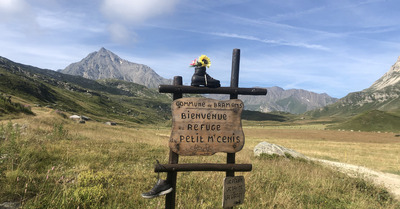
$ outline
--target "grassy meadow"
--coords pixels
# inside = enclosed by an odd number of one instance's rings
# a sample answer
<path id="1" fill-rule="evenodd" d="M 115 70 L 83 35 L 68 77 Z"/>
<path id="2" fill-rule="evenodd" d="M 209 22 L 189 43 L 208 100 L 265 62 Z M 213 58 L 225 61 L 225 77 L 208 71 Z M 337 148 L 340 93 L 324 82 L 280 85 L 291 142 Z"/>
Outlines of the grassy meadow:
<path id="1" fill-rule="evenodd" d="M 37 116 L 25 116 L 19 119 L 8 119 L 0 121 L 0 204 L 4 202 L 19 202 L 23 208 L 164 208 L 164 197 L 143 200 L 141 193 L 149 191 L 155 183 L 157 174 L 153 172 L 156 160 L 167 164 L 169 151 L 168 141 L 171 130 L 169 125 L 140 125 L 123 121 L 114 121 L 125 125 L 109 126 L 102 123 L 91 121 L 81 124 L 65 118 L 65 114 L 46 108 L 31 108 Z M 315 163 L 304 160 L 280 158 L 272 156 L 254 157 L 252 150 L 259 142 L 265 141 L 281 145 L 295 150 L 308 156 L 365 166 L 377 170 L 400 174 L 399 160 L 400 138 L 396 138 L 393 133 L 352 132 L 325 130 L 322 124 L 292 126 L 275 124 L 261 125 L 251 122 L 243 121 L 246 140 L 243 150 L 236 154 L 236 163 L 253 163 L 253 171 L 235 174 L 245 176 L 246 188 L 245 203 L 235 208 L 400 208 L 400 203 L 391 196 L 386 190 L 360 178 L 353 178 Z M 176 208 L 222 208 L 223 172 L 180 172 L 178 176 Z M 225 163 L 226 154 L 220 153 L 212 156 L 202 157 L 180 157 L 179 163 Z M 161 174 L 161 178 L 166 178 L 166 174 Z"/>

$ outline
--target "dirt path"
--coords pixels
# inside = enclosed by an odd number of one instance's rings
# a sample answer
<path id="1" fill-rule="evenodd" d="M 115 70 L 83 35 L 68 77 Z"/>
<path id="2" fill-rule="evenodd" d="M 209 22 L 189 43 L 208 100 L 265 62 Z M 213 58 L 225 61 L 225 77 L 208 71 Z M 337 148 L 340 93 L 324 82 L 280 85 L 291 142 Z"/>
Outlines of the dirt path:
<path id="1" fill-rule="evenodd" d="M 361 177 L 372 180 L 375 184 L 382 185 L 391 193 L 393 194 L 396 199 L 400 200 L 400 176 L 398 175 L 376 171 L 360 166 L 337 162 L 319 159 L 313 158 L 308 158 L 311 160 L 323 163 L 323 164 L 334 168 L 341 172 L 345 173 L 351 176 Z"/>

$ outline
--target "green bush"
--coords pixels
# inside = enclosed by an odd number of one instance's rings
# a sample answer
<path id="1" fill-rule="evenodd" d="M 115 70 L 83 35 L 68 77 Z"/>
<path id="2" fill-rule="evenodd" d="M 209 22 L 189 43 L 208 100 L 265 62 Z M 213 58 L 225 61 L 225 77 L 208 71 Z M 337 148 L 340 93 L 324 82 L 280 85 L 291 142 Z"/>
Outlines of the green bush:
<path id="1" fill-rule="evenodd" d="M 106 195 L 105 189 L 99 184 L 97 185 L 86 187 L 77 187 L 73 193 L 74 199 L 76 202 L 76 204 L 83 208 L 97 208 L 100 206 Z"/>
<path id="2" fill-rule="evenodd" d="M 74 204 L 80 207 L 85 208 L 97 208 L 102 205 L 107 197 L 107 188 L 111 183 L 113 181 L 113 177 L 102 172 L 94 173 L 90 170 L 91 171 L 87 171 L 81 172 L 78 176 L 78 181 L 76 186 L 73 190 L 72 194 L 75 202 Z"/>
<path id="3" fill-rule="evenodd" d="M 53 131 L 51 136 L 53 140 L 63 140 L 68 139 L 69 132 L 67 131 L 69 130 L 64 129 L 64 128 L 63 124 L 54 124 L 53 127 Z"/>

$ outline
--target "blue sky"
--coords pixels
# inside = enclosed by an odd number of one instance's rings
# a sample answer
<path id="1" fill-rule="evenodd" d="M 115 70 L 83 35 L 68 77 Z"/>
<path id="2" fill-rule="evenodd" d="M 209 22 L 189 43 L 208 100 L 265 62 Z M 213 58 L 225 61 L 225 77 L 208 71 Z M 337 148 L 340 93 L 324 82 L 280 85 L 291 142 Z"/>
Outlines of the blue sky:
<path id="1" fill-rule="evenodd" d="M 80 61 L 88 54 L 103 47 L 112 51 L 124 59 L 134 62 L 148 65 L 164 78 L 171 78 L 176 75 L 183 75 L 184 83 L 189 84 L 193 69 L 188 67 L 191 61 L 204 53 L 211 58 L 212 66 L 207 71 L 213 77 L 220 80 L 223 86 L 229 86 L 232 52 L 235 47 L 241 49 L 241 58 L 239 86 L 244 87 L 258 86 L 263 87 L 279 86 L 285 89 L 299 88 L 340 98 L 351 92 L 364 90 L 391 68 L 400 54 L 400 4 L 395 0 L 281 0 L 119 0 L 0 0 L 0 55 L 17 62 L 53 70 L 63 69 L 71 63 Z"/>

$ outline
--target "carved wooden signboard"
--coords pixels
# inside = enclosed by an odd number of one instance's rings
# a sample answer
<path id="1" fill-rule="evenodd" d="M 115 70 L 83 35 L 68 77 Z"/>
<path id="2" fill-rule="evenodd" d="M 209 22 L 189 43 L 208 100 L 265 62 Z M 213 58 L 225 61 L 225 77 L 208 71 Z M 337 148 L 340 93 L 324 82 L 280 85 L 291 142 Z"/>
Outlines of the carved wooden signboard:
<path id="1" fill-rule="evenodd" d="M 241 204 L 244 202 L 245 194 L 245 180 L 243 176 L 236 176 L 234 177 L 227 177 L 224 179 L 223 202 L 223 208 L 230 207 Z"/>
<path id="2" fill-rule="evenodd" d="M 218 152 L 234 153 L 239 151 L 243 148 L 245 139 L 241 123 L 241 114 L 244 106 L 242 100 L 236 99 L 223 101 L 204 98 L 182 98 L 173 101 L 172 106 L 172 131 L 169 143 L 169 146 L 176 154 L 189 156 L 196 155 L 212 155 Z"/>

